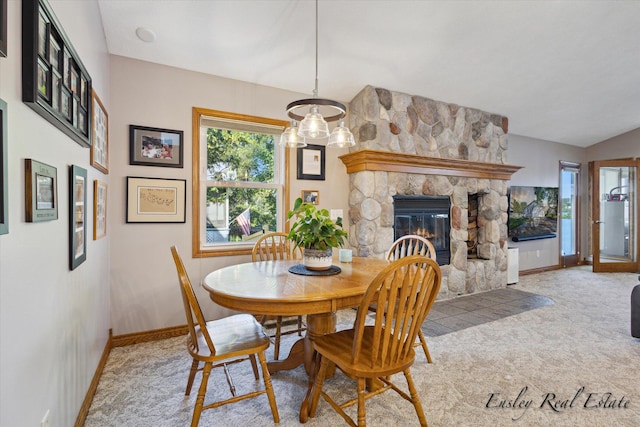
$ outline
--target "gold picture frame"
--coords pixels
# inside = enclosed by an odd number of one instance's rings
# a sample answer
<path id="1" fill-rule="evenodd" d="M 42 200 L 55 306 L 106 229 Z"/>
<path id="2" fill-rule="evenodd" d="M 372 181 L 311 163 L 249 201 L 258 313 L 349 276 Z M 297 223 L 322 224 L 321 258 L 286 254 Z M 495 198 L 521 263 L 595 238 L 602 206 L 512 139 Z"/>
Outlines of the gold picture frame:
<path id="1" fill-rule="evenodd" d="M 109 152 L 108 129 L 108 114 L 100 99 L 94 90 L 92 90 L 92 106 L 91 127 L 92 143 L 90 151 L 90 165 L 107 175 L 109 172 Z"/>
<path id="2" fill-rule="evenodd" d="M 303 202 L 305 202 L 310 203 L 314 205 L 318 205 L 319 203 L 319 191 L 317 190 L 302 190 L 302 198 Z"/>

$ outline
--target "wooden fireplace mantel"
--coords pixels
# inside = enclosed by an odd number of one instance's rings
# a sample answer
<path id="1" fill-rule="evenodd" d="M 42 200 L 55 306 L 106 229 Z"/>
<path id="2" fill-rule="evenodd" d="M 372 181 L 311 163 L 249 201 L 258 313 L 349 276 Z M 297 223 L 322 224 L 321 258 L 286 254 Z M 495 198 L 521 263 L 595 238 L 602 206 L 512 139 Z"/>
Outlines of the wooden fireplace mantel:
<path id="1" fill-rule="evenodd" d="M 441 175 L 488 179 L 510 180 L 512 174 L 523 168 L 519 166 L 454 159 L 439 158 L 377 150 L 366 149 L 339 156 L 345 165 L 349 174 L 364 171 L 379 171 L 435 175 Z"/>

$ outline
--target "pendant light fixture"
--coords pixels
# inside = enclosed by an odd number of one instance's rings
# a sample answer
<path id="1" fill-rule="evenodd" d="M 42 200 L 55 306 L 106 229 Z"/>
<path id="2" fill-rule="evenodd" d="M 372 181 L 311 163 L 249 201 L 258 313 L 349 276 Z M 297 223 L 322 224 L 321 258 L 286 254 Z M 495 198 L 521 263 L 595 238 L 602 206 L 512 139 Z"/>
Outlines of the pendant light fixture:
<path id="1" fill-rule="evenodd" d="M 335 101 L 318 97 L 318 0 L 316 0 L 315 21 L 315 87 L 313 91 L 313 98 L 297 100 L 287 105 L 286 109 L 288 116 L 292 119 L 291 124 L 282 134 L 280 144 L 289 147 L 305 147 L 307 139 L 320 139 L 329 138 L 327 147 L 349 147 L 355 145 L 355 141 L 353 135 L 345 125 L 344 120 L 346 113 L 346 108 L 342 103 Z M 337 126 L 330 134 L 328 122 L 339 121 Z"/>

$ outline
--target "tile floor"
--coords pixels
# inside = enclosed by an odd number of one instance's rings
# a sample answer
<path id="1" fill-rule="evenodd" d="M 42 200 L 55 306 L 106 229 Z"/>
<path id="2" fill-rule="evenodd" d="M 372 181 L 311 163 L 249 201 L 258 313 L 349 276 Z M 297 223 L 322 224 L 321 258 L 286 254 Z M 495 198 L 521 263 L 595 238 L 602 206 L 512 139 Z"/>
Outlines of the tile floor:
<path id="1" fill-rule="evenodd" d="M 508 287 L 442 301 L 436 301 L 422 327 L 425 336 L 438 336 L 488 322 L 530 310 L 554 304 L 553 300 L 544 296 Z"/>

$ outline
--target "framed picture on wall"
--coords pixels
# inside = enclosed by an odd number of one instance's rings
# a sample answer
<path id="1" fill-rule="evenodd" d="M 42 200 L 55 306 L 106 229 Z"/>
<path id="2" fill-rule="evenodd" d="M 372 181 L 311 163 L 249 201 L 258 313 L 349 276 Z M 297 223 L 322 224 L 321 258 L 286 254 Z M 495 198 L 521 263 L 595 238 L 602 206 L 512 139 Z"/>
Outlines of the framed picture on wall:
<path id="1" fill-rule="evenodd" d="M 70 244 L 70 268 L 72 271 L 86 260 L 86 239 L 87 181 L 87 170 L 75 165 L 70 166 L 69 187 L 69 220 L 70 228 L 69 232 Z"/>
<path id="2" fill-rule="evenodd" d="M 311 203 L 315 205 L 319 205 L 319 191 L 317 190 L 302 190 L 302 198 L 303 202 Z"/>
<path id="3" fill-rule="evenodd" d="M 108 175 L 108 159 L 109 155 L 108 136 L 108 116 L 107 112 L 95 91 L 92 91 L 92 106 L 93 112 L 91 117 L 92 141 L 90 159 L 90 164 L 95 168 Z"/>
<path id="4" fill-rule="evenodd" d="M 8 214 L 8 161 L 7 157 L 8 151 L 7 147 L 8 143 L 7 138 L 8 132 L 7 128 L 8 124 L 7 111 L 7 104 L 0 98 L 0 234 L 7 234 L 9 221 Z"/>
<path id="5" fill-rule="evenodd" d="M 325 180 L 325 167 L 326 163 L 325 152 L 325 146 L 317 145 L 307 145 L 306 147 L 298 148 L 297 151 L 297 179 L 308 180 Z"/>
<path id="6" fill-rule="evenodd" d="M 5 57 L 7 56 L 7 10 L 8 0 L 0 0 L 0 56 Z"/>
<path id="7" fill-rule="evenodd" d="M 64 133 L 83 147 L 90 147 L 91 143 L 90 131 L 92 82 L 90 76 L 47 0 L 22 0 L 22 98 L 23 102 Z"/>
<path id="8" fill-rule="evenodd" d="M 57 171 L 55 167 L 30 159 L 25 159 L 25 220 L 28 222 L 38 222 L 58 219 Z"/>
<path id="9" fill-rule="evenodd" d="M 186 197 L 186 179 L 172 179 L 127 177 L 127 200 L 126 223 L 185 223 Z"/>
<path id="10" fill-rule="evenodd" d="M 106 236 L 107 224 L 107 183 L 98 180 L 94 180 L 93 219 L 93 240 L 97 240 Z"/>
<path id="11" fill-rule="evenodd" d="M 183 168 L 183 131 L 130 125 L 130 165 L 157 166 Z"/>

